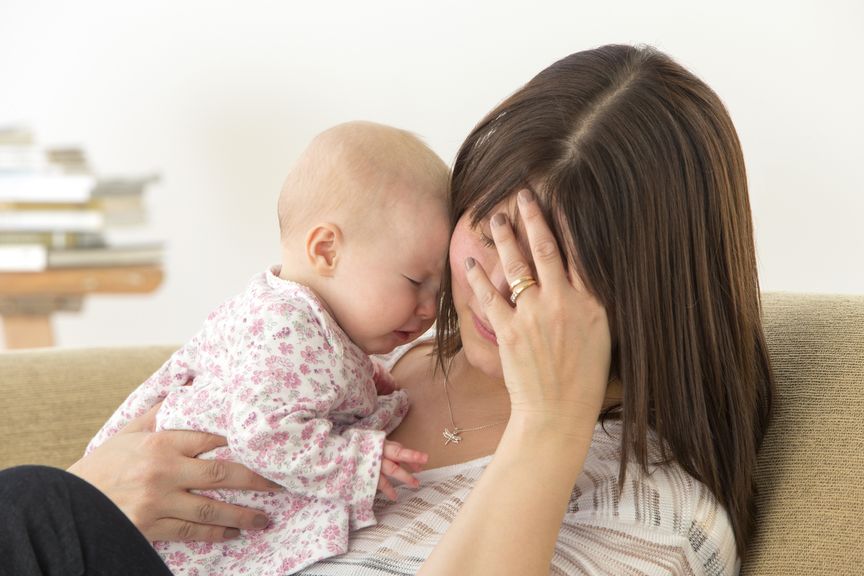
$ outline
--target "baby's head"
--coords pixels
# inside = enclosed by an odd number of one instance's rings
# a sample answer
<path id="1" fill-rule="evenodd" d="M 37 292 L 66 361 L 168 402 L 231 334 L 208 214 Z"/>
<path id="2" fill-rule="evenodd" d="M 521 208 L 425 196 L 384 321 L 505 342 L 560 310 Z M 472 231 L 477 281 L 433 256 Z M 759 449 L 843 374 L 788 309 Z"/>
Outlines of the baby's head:
<path id="1" fill-rule="evenodd" d="M 423 334 L 434 322 L 438 301 L 438 292 L 449 240 L 449 219 L 447 201 L 449 171 L 440 158 L 410 132 L 370 122 L 350 122 L 333 127 L 315 137 L 288 174 L 279 197 L 278 207 L 282 252 L 282 277 L 305 284 L 315 291 L 347 335 L 367 353 L 384 353 Z"/>

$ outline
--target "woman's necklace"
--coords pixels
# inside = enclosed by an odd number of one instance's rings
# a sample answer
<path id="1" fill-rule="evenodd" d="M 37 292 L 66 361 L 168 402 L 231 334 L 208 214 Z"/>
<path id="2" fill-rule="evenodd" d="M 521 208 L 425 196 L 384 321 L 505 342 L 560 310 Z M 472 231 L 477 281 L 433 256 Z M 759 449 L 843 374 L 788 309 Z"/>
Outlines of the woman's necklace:
<path id="1" fill-rule="evenodd" d="M 443 432 L 444 446 L 451 444 L 458 445 L 462 440 L 461 434 L 465 432 L 470 432 L 477 431 L 504 424 L 508 420 L 502 420 L 494 423 L 468 428 L 461 428 L 457 426 L 454 421 L 451 402 L 447 385 L 447 379 L 445 375 L 444 382 L 444 388 L 452 430 L 445 427 Z"/>

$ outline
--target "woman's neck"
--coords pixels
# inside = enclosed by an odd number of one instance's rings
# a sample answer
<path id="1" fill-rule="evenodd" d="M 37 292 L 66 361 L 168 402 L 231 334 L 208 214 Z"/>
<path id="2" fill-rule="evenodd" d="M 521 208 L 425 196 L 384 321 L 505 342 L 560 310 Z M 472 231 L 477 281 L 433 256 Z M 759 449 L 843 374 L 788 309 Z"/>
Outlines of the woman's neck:
<path id="1" fill-rule="evenodd" d="M 433 373 L 434 360 L 430 355 L 431 345 L 422 345 L 407 352 L 394 368 L 394 376 L 411 397 L 411 408 L 402 424 L 389 437 L 406 446 L 426 452 L 429 456 L 428 469 L 464 462 L 494 453 L 510 415 L 510 403 L 509 394 L 503 380 L 491 377 L 470 364 L 461 351 L 454 356 L 447 371 L 447 388 L 441 369 Z M 452 432 L 454 428 L 460 428 L 461 441 L 445 443 L 444 430 Z"/>
<path id="2" fill-rule="evenodd" d="M 442 392 L 447 398 L 452 409 L 453 419 L 457 426 L 464 429 L 487 424 L 498 421 L 507 421 L 510 413 L 510 397 L 503 379 L 491 377 L 470 364 L 465 356 L 464 352 L 460 351 L 453 357 L 446 380 L 446 390 L 442 385 Z"/>
<path id="3" fill-rule="evenodd" d="M 479 405 L 483 406 L 482 412 L 488 412 L 496 409 L 499 414 L 509 417 L 510 409 L 509 395 L 504 379 L 491 377 L 470 364 L 461 349 L 453 358 L 447 378 L 447 392 L 453 405 L 454 414 L 457 410 L 456 403 L 461 400 L 466 410 Z M 609 382 L 607 388 L 603 406 L 604 409 L 621 403 L 623 396 L 623 391 L 619 380 L 615 379 Z M 461 428 L 465 426 L 459 422 Z"/>

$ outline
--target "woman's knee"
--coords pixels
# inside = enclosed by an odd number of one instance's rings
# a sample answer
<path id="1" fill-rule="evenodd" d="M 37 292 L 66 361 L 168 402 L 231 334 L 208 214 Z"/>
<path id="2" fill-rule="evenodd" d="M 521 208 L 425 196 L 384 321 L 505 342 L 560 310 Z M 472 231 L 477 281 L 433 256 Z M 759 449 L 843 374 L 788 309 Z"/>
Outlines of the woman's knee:
<path id="1" fill-rule="evenodd" d="M 47 500 L 54 500 L 59 496 L 64 498 L 68 497 L 68 487 L 70 480 L 75 477 L 62 469 L 38 465 L 24 465 L 0 470 L 0 502 L 5 510 L 19 508 L 24 509 L 43 508 Z M 33 507 L 34 501 L 41 505 Z"/>

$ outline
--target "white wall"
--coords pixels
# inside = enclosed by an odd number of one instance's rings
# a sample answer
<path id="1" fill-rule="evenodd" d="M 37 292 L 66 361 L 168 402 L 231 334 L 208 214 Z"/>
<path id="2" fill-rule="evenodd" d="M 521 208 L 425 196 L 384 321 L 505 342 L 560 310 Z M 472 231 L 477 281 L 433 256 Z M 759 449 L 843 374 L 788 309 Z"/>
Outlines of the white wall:
<path id="1" fill-rule="evenodd" d="M 287 168 L 309 138 L 328 125 L 363 117 L 420 132 L 448 162 L 476 120 L 547 64 L 571 52 L 610 42 L 649 43 L 665 50 L 706 80 L 725 99 L 738 128 L 748 163 L 763 287 L 770 290 L 864 293 L 862 198 L 864 61 L 864 3 L 858 1 L 722 2 L 665 1 L 602 2 L 406 1 L 295 2 L 277 1 L 151 0 L 147 2 L 4 0 L 0 4 L 0 124 L 30 122 L 43 144 L 82 144 L 100 173 L 161 172 L 164 182 L 150 191 L 151 231 L 168 242 L 166 282 L 154 297 L 91 297 L 83 313 L 60 316 L 56 324 L 61 346 L 180 342 L 191 336 L 210 308 L 242 288 L 249 277 L 277 258 L 274 200 Z"/>

